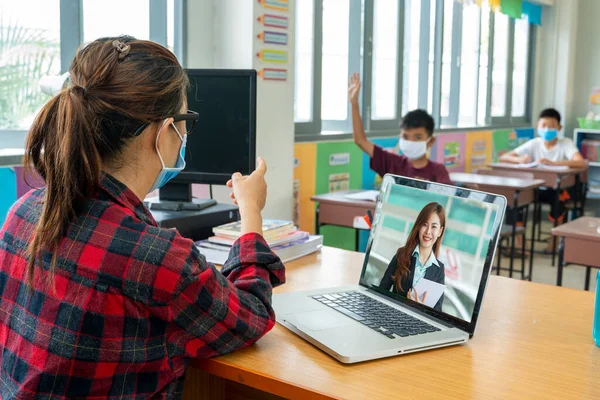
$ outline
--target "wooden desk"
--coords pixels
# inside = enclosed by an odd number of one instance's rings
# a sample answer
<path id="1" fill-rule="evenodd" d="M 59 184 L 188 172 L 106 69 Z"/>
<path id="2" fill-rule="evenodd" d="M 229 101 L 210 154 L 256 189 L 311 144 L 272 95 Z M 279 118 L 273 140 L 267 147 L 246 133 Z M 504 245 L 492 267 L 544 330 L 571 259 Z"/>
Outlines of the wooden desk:
<path id="1" fill-rule="evenodd" d="M 586 266 L 585 291 L 589 290 L 591 267 L 600 268 L 600 259 L 598 250 L 600 246 L 600 218 L 582 217 L 557 227 L 552 230 L 552 235 L 556 237 L 560 237 L 559 252 L 559 258 L 557 272 L 557 285 L 561 287 L 564 263 L 576 264 Z"/>
<path id="2" fill-rule="evenodd" d="M 581 182 L 581 175 L 587 171 L 587 167 L 583 168 L 570 168 L 566 170 L 559 171 L 540 167 L 535 167 L 531 168 L 527 168 L 525 172 L 533 173 L 535 179 L 541 179 L 545 181 L 545 186 L 556 190 L 557 191 L 553 206 L 558 207 L 559 201 L 560 190 L 569 188 L 575 186 L 573 204 L 577 205 L 579 195 L 584 199 L 585 194 L 582 189 L 580 193 L 579 187 Z M 524 169 L 515 164 L 503 163 L 492 163 L 487 166 L 495 170 L 520 171 L 524 171 Z M 538 241 L 541 236 L 541 205 L 538 205 L 534 211 L 534 220 L 538 220 Z M 553 238 L 554 242 L 552 254 L 552 264 L 554 267 L 556 252 L 556 238 Z M 577 218 L 579 214 L 583 215 L 583 209 L 578 211 L 576 206 L 573 210 L 573 219 Z M 559 223 L 557 219 L 554 224 L 554 228 Z"/>
<path id="3" fill-rule="evenodd" d="M 315 229 L 316 234 L 319 234 L 321 227 L 325 225 L 332 225 L 344 227 L 354 228 L 354 218 L 358 216 L 364 216 L 368 210 L 374 211 L 376 206 L 376 202 L 349 199 L 345 197 L 348 194 L 361 192 L 364 190 L 353 190 L 351 191 L 343 191 L 313 196 L 311 197 L 311 201 L 318 203 L 316 208 Z M 355 250 L 358 250 L 359 244 L 359 230 L 356 230 L 355 241 Z"/>
<path id="4" fill-rule="evenodd" d="M 545 181 L 544 186 L 555 189 L 574 187 L 578 175 L 585 172 L 588 168 L 570 168 L 567 170 L 558 171 L 540 167 L 536 167 L 524 169 L 515 164 L 503 163 L 492 163 L 487 166 L 495 170 L 521 171 L 533 173 L 535 179 L 541 179 Z"/>
<path id="5" fill-rule="evenodd" d="M 462 173 L 451 173 L 450 178 L 454 183 L 464 185 L 475 185 L 477 189 L 486 192 L 502 195 L 508 199 L 508 203 L 515 215 L 513 219 L 516 222 L 516 217 L 517 213 L 520 208 L 526 208 L 527 214 L 529 204 L 536 203 L 536 189 L 544 185 L 545 181 L 540 179 L 522 179 L 490 175 Z M 512 223 L 509 276 L 513 277 L 513 268 L 515 248 L 516 224 Z M 534 243 L 532 240 L 531 247 L 529 265 L 529 274 L 528 278 L 530 281 L 532 276 Z M 525 256 L 523 250 L 521 268 L 522 278 L 525 279 Z M 497 269 L 498 275 L 500 272 L 500 254 L 498 254 L 499 259 Z M 523 233 L 523 242 L 525 245 L 526 239 L 526 230 Z M 534 218 L 533 232 L 535 232 L 536 224 L 536 219 Z"/>
<path id="6" fill-rule="evenodd" d="M 475 336 L 469 344 L 351 365 L 343 365 L 279 325 L 253 346 L 223 357 L 195 362 L 188 372 L 184 399 L 193 398 L 195 394 L 209 393 L 210 398 L 233 398 L 247 386 L 288 398 L 315 399 L 339 398 L 360 399 L 414 398 L 421 399 L 600 399 L 600 348 L 596 347 L 592 339 L 593 295 L 587 292 L 492 276 L 488 286 Z M 328 248 L 319 253 L 287 264 L 287 285 L 275 289 L 279 292 L 331 287 L 356 283 L 363 263 L 363 254 Z M 263 393 L 254 394 L 260 398 L 272 398 Z M 225 395 L 224 390 L 236 391 Z"/>

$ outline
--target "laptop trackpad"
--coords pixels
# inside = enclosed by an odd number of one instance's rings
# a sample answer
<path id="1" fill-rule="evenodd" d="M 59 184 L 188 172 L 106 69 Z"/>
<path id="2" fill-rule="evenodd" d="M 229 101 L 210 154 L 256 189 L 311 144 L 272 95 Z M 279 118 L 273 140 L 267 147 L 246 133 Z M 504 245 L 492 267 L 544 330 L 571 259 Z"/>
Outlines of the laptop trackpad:
<path id="1" fill-rule="evenodd" d="M 334 311 L 324 310 L 317 310 L 315 311 L 293 314 L 297 323 L 302 325 L 314 331 L 335 328 L 352 324 L 354 321 Z"/>

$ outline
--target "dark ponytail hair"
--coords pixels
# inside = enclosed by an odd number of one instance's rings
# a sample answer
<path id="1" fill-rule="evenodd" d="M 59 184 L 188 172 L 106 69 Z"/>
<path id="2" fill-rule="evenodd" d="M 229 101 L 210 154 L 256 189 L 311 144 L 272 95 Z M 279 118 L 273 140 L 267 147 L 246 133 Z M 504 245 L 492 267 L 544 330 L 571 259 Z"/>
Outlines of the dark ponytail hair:
<path id="1" fill-rule="evenodd" d="M 97 193 L 103 167 L 107 165 L 119 165 L 124 148 L 143 124 L 160 121 L 179 113 L 183 105 L 187 83 L 187 78 L 175 55 L 165 48 L 153 42 L 140 40 L 127 36 L 103 38 L 80 47 L 70 67 L 71 86 L 63 90 L 46 104 L 37 116 L 28 134 L 24 164 L 27 169 L 35 169 L 45 181 L 46 187 L 42 210 L 29 251 L 27 274 L 28 283 L 33 286 L 34 270 L 44 251 L 51 253 L 50 276 L 52 281 L 60 244 L 70 225 L 81 211 L 84 201 Z"/>

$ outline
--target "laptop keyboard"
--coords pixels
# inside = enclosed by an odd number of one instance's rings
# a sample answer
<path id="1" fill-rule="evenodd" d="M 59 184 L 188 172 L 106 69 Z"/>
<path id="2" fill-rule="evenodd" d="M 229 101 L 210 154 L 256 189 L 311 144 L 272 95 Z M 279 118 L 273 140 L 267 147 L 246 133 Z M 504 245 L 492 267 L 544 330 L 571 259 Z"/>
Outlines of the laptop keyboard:
<path id="1" fill-rule="evenodd" d="M 440 331 L 440 329 L 401 311 L 387 305 L 361 293 L 354 291 L 312 296 L 312 298 L 353 319 L 383 335 L 391 339 L 395 339 L 395 336 L 404 337 Z"/>

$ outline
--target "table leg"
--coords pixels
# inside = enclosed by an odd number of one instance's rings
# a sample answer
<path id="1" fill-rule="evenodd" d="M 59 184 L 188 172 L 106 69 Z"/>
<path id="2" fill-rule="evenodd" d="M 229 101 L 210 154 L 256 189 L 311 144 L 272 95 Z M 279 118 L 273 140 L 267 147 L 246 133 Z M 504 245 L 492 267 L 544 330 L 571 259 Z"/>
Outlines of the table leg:
<path id="1" fill-rule="evenodd" d="M 535 239 L 536 225 L 541 225 L 537 219 L 538 215 L 537 214 L 537 210 L 539 206 L 539 189 L 536 189 L 535 191 L 533 220 L 532 235 L 530 250 L 529 271 L 529 281 L 533 280 L 532 279 L 533 259 L 534 255 L 535 243 Z"/>
<path id="2" fill-rule="evenodd" d="M 513 203 L 513 211 L 514 215 L 512 227 L 511 248 L 509 264 L 509 277 L 512 278 L 513 274 L 513 269 L 515 249 L 516 233 L 517 222 L 518 214 L 518 203 L 519 191 L 515 190 L 514 194 Z"/>
<path id="3" fill-rule="evenodd" d="M 535 217 L 538 223 L 538 242 L 542 242 L 542 205 L 540 202 L 539 196 L 538 195 L 537 208 L 537 212 Z M 533 235 L 535 236 L 535 230 Z M 539 193 L 539 188 L 538 191 Z"/>
<path id="4" fill-rule="evenodd" d="M 589 290 L 591 274 L 591 267 L 587 266 L 586 269 L 585 286 L 585 291 L 587 291 Z"/>
<path id="5" fill-rule="evenodd" d="M 554 200 L 555 211 L 556 209 L 557 211 L 559 207 L 560 197 L 561 183 L 561 179 L 559 175 L 557 178 L 557 183 L 556 196 Z M 552 260 L 551 265 L 553 266 L 555 265 L 556 251 L 557 237 L 553 235 L 551 241 L 552 239 Z M 559 216 L 555 218 L 554 223 L 554 227 L 558 227 L 558 220 L 560 216 Z"/>
<path id="6" fill-rule="evenodd" d="M 500 238 L 499 243 L 497 254 L 497 270 L 496 272 L 499 277 L 500 274 L 501 266 L 502 242 L 502 238 Z"/>
<path id="7" fill-rule="evenodd" d="M 525 271 L 526 248 L 527 232 L 527 225 L 528 217 L 529 205 L 527 205 L 525 209 L 524 224 L 524 229 L 522 241 L 521 256 L 521 276 L 523 280 L 526 278 Z"/>
<path id="8" fill-rule="evenodd" d="M 563 265 L 564 257 L 564 237 L 561 237 L 560 239 L 558 259 L 557 278 L 557 286 L 562 286 Z"/>
<path id="9" fill-rule="evenodd" d="M 320 220 L 319 222 L 320 212 L 319 205 L 318 203 L 315 209 L 315 234 L 318 235 L 320 234 Z"/>
<path id="10" fill-rule="evenodd" d="M 575 220 L 579 217 L 579 213 L 578 204 L 580 185 L 580 175 L 576 173 L 575 178 L 576 182 L 575 183 L 575 189 L 573 195 L 573 209 L 571 215 L 571 220 Z"/>

